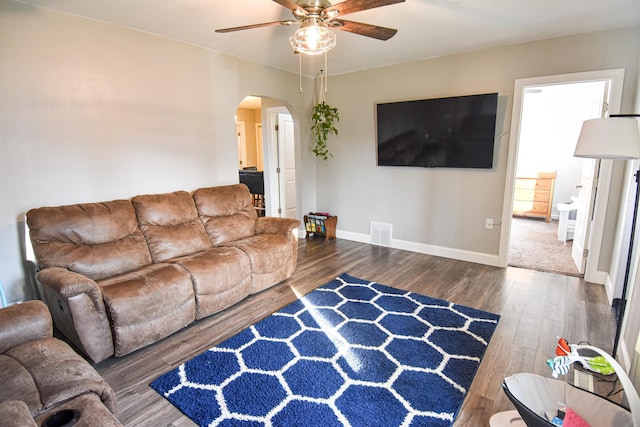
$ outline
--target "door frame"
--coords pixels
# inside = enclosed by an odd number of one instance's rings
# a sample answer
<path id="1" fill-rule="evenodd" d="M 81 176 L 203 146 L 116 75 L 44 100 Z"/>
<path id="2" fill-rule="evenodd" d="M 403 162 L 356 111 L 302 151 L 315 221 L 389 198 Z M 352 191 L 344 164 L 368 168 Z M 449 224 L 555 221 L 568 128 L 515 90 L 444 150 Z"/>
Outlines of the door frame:
<path id="1" fill-rule="evenodd" d="M 258 169 L 264 171 L 264 165 L 263 142 L 263 133 L 262 122 L 258 123 L 255 123 L 256 146 L 257 154 L 257 159 Z"/>
<path id="2" fill-rule="evenodd" d="M 611 91 L 608 109 L 609 114 L 619 114 L 621 104 L 624 75 L 624 68 L 598 71 L 536 77 L 515 80 L 510 136 L 510 140 L 504 196 L 502 221 L 506 226 L 501 234 L 498 259 L 498 264 L 504 267 L 508 266 L 508 259 L 511 229 L 511 221 L 514 197 L 517 159 L 519 147 L 521 121 L 524 95 L 526 87 L 592 81 L 611 80 Z M 601 161 L 598 186 L 598 190 L 595 195 L 595 204 L 590 235 L 587 239 L 588 243 L 588 253 L 584 277 L 586 281 L 605 285 L 609 272 L 597 270 L 603 236 L 609 192 L 611 184 L 613 162 L 609 160 Z"/>
<path id="3" fill-rule="evenodd" d="M 238 151 L 238 159 L 239 157 L 238 165 L 238 169 L 241 170 L 246 166 L 247 160 L 246 137 L 246 126 L 244 121 L 236 121 L 236 132 Z"/>

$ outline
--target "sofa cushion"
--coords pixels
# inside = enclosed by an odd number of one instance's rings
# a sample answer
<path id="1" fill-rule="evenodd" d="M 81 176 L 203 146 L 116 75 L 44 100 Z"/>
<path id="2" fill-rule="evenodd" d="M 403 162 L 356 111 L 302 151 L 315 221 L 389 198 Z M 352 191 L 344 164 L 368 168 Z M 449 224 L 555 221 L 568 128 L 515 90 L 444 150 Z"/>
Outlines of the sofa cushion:
<path id="1" fill-rule="evenodd" d="M 188 192 L 181 191 L 171 193 L 135 196 L 132 200 L 137 216 L 140 227 L 146 239 L 154 262 L 162 262 L 172 258 L 191 254 L 205 250 L 211 247 L 207 234 L 199 218 L 193 198 Z"/>
<path id="2" fill-rule="evenodd" d="M 257 216 L 253 206 L 252 199 L 247 186 L 243 184 L 225 186 L 196 189 L 193 196 L 200 218 L 203 223 L 212 245 L 217 246 L 221 244 L 251 236 L 255 234 L 255 224 Z"/>
<path id="3" fill-rule="evenodd" d="M 1 393 L 10 393 L 9 399 L 1 395 L 0 400 L 11 400 L 19 398 L 27 403 L 32 414 L 38 414 L 77 396 L 86 393 L 96 393 L 111 411 L 116 411 L 116 399 L 113 391 L 103 378 L 80 356 L 76 353 L 65 343 L 54 338 L 46 338 L 32 341 L 13 347 L 0 357 L 0 363 L 3 367 L 0 371 L 0 380 L 3 385 Z M 12 368 L 11 376 L 18 378 L 11 381 L 4 370 L 7 366 Z M 18 388 L 8 387 L 9 384 L 15 385 L 19 382 Z"/>
<path id="4" fill-rule="evenodd" d="M 143 235 L 138 226 L 136 215 L 131 202 L 124 200 L 54 207 L 46 207 L 30 210 L 26 216 L 34 251 L 40 268 L 61 267 L 84 275 L 92 279 L 97 280 L 135 270 L 151 262 L 151 257 Z"/>
<path id="5" fill-rule="evenodd" d="M 249 295 L 251 284 L 251 268 L 249 258 L 244 252 L 237 248 L 229 247 L 216 247 L 197 254 L 172 260 L 190 272 L 192 278 L 196 301 L 196 318 L 200 319 L 229 307 Z"/>
<path id="6" fill-rule="evenodd" d="M 230 243 L 235 247 L 239 248 L 248 255 L 251 261 L 251 270 L 258 273 L 266 273 L 274 271 L 291 261 L 292 253 L 292 248 L 289 240 L 285 236 L 273 234 L 261 234 Z"/>
<path id="7" fill-rule="evenodd" d="M 251 262 L 252 280 L 252 286 L 251 293 L 258 292 L 266 288 L 287 278 L 292 274 L 296 264 L 297 242 L 295 246 L 291 243 L 292 237 L 276 234 L 261 234 L 229 243 L 231 245 L 238 248 L 247 254 Z"/>
<path id="8" fill-rule="evenodd" d="M 3 427 L 39 427 L 31 416 L 28 406 L 23 401 L 13 400 L 0 403 L 0 419 Z"/>
<path id="9" fill-rule="evenodd" d="M 133 272 L 103 280 L 98 282 L 111 320 L 114 339 L 115 355 L 122 356 L 167 336 L 186 326 L 195 320 L 195 306 L 194 293 L 190 274 L 178 265 L 160 263 L 162 264 L 152 264 Z"/>
<path id="10" fill-rule="evenodd" d="M 41 407 L 40 398 L 37 387 L 32 377 L 27 368 L 11 357 L 4 354 L 0 354 L 0 384 L 3 384 L 0 388 L 0 402 L 18 399 L 24 401 L 31 410 L 35 410 Z"/>

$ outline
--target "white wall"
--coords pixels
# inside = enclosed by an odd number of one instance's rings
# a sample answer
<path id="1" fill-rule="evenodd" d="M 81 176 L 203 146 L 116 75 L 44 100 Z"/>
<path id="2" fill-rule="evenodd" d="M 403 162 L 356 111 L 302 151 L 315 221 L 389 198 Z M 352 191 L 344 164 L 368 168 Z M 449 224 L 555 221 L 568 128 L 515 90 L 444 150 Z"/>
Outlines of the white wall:
<path id="1" fill-rule="evenodd" d="M 639 225 L 636 225 L 636 233 L 634 243 L 634 254 L 631 267 L 627 294 L 628 302 L 626 308 L 626 312 L 625 321 L 623 325 L 622 341 L 620 348 L 624 355 L 624 361 L 631 365 L 630 377 L 633 379 L 637 390 L 640 390 L 640 308 L 640 265 L 640 234 Z M 632 162 L 629 162 L 628 173 L 625 177 L 626 184 L 633 190 L 635 186 L 633 174 L 637 171 L 640 161 L 636 160 Z M 636 101 L 634 109 L 629 112 L 640 115 L 640 75 L 637 80 L 636 91 Z M 622 224 L 619 231 L 625 233 L 620 238 L 629 238 L 630 227 L 624 229 L 624 215 L 620 215 Z M 635 199 L 629 196 L 629 201 L 623 199 L 622 204 L 626 204 L 633 206 Z M 619 270 L 619 275 L 623 277 L 626 263 L 621 263 Z M 622 253 L 627 256 L 628 243 Z M 629 207 L 627 212 L 633 212 L 633 208 Z M 615 242 L 620 245 L 619 239 Z M 640 219 L 637 220 L 640 225 Z"/>
<path id="2" fill-rule="evenodd" d="M 510 129 L 514 84 L 516 79 L 539 76 L 618 68 L 626 68 L 622 111 L 628 111 L 632 105 L 638 73 L 638 53 L 640 49 L 640 28 L 629 30 L 595 33 L 509 46 L 464 54 L 431 59 L 408 64 L 331 77 L 327 102 L 340 110 L 340 133 L 329 142 L 335 158 L 327 162 L 318 161 L 317 192 L 317 208 L 339 215 L 338 228 L 344 236 L 367 238 L 370 220 L 393 223 L 393 238 L 401 241 L 398 246 L 412 246 L 425 252 L 490 263 L 497 260 L 501 230 L 498 226 L 491 230 L 484 229 L 485 217 L 501 220 L 509 144 L 509 134 L 496 140 L 493 170 L 426 169 L 376 166 L 375 103 L 382 102 L 496 92 L 500 94 L 496 135 L 502 135 Z"/>
<path id="3" fill-rule="evenodd" d="M 299 139 L 308 140 L 306 110 L 311 108 L 312 79 L 305 79 L 306 94 L 298 93 L 298 76 L 268 68 L 214 52 L 125 28 L 38 8 L 12 1 L 0 0 L 0 177 L 0 274 L 9 302 L 32 298 L 30 288 L 25 283 L 22 264 L 24 245 L 22 240 L 23 214 L 34 207 L 127 198 L 137 194 L 189 190 L 204 186 L 234 183 L 238 181 L 234 115 L 241 100 L 248 95 L 265 95 L 283 102 L 303 120 L 297 131 Z M 302 152 L 300 161 L 307 172 L 299 181 L 303 190 L 315 186 L 313 156 Z"/>

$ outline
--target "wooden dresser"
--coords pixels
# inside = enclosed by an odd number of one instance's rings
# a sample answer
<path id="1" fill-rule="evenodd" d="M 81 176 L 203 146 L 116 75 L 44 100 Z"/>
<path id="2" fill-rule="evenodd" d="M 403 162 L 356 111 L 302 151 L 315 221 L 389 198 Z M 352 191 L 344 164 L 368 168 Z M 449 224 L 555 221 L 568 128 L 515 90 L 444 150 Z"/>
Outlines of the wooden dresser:
<path id="1" fill-rule="evenodd" d="M 533 177 L 517 177 L 515 187 L 513 214 L 519 216 L 545 218 L 545 222 L 550 222 L 551 218 L 552 204 L 556 176 L 556 172 L 542 172 Z"/>

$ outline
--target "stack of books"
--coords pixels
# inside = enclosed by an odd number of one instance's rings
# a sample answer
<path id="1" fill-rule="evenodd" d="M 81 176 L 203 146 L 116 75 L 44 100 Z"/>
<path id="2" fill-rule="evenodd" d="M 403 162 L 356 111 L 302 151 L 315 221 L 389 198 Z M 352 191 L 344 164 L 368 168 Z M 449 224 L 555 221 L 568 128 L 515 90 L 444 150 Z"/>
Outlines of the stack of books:
<path id="1" fill-rule="evenodd" d="M 325 226 L 324 221 L 332 215 L 328 214 L 330 213 L 319 212 L 315 213 L 309 213 L 307 216 L 307 220 L 305 225 L 306 227 L 306 231 L 310 233 L 326 233 L 326 229 Z"/>

